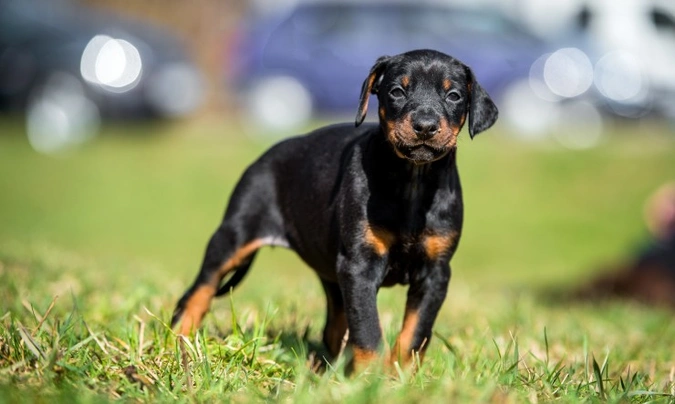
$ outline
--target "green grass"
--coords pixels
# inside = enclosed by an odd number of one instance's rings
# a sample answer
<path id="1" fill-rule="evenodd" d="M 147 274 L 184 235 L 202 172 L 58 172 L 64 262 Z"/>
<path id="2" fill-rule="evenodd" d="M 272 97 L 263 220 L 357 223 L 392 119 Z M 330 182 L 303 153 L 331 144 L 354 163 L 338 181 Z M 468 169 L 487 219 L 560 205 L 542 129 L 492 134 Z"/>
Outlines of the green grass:
<path id="1" fill-rule="evenodd" d="M 624 302 L 610 302 L 597 305 L 552 303 L 540 298 L 543 289 L 572 287 L 591 277 L 604 266 L 631 256 L 647 236 L 642 223 L 642 202 L 658 185 L 675 177 L 675 137 L 662 128 L 627 127 L 615 129 L 612 137 L 599 148 L 586 151 L 568 151 L 545 142 L 534 146 L 518 143 L 496 130 L 460 142 L 459 162 L 465 196 L 466 216 L 462 242 L 453 263 L 453 280 L 423 366 L 418 372 L 378 372 L 351 378 L 344 377 L 342 360 L 318 374 L 310 368 L 323 325 L 323 298 L 318 279 L 290 252 L 280 249 L 263 250 L 246 280 L 232 296 L 215 302 L 197 339 L 181 343 L 166 325 L 176 300 L 195 275 L 208 237 L 219 221 L 227 198 L 241 171 L 269 145 L 247 140 L 233 124 L 200 122 L 173 127 L 138 126 L 108 128 L 101 138 L 66 156 L 48 157 L 32 152 L 15 122 L 0 120 L 0 402 L 33 401 L 161 401 L 412 402 L 602 402 L 675 402 L 674 313 Z M 392 342 L 401 323 L 405 288 L 383 290 L 379 297 L 382 324 L 388 343 Z"/>

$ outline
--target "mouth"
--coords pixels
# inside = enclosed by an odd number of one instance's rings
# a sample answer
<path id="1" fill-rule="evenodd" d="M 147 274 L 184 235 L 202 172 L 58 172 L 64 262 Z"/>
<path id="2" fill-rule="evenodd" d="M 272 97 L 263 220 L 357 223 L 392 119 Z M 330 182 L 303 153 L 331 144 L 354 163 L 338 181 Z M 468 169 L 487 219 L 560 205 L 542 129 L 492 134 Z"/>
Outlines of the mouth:
<path id="1" fill-rule="evenodd" d="M 437 145 L 427 141 L 421 141 L 418 143 L 410 143 L 398 138 L 396 142 L 392 144 L 397 155 L 410 161 L 416 164 L 423 164 L 432 162 L 441 159 L 451 151 L 456 148 L 455 142 L 449 142 L 443 145 Z"/>

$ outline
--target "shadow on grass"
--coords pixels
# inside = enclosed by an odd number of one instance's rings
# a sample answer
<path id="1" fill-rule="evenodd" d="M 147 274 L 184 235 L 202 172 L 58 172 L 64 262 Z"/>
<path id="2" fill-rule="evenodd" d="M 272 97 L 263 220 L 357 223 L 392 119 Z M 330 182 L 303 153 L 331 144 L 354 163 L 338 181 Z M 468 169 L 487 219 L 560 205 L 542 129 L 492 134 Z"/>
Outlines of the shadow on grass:
<path id="1" fill-rule="evenodd" d="M 264 329 L 264 339 L 269 346 L 273 346 L 279 352 L 278 361 L 291 365 L 295 365 L 299 363 L 305 363 L 307 367 L 316 372 L 322 373 L 326 370 L 328 366 L 333 366 L 338 362 L 337 358 L 333 358 L 325 346 L 322 341 L 310 337 L 310 327 L 301 328 L 289 327 L 280 328 L 276 327 L 268 327 Z M 257 330 L 235 331 L 230 328 L 218 333 L 217 338 L 225 340 L 234 334 L 239 334 L 245 343 L 249 343 L 256 339 Z"/>
<path id="2" fill-rule="evenodd" d="M 579 284 L 563 286 L 551 286 L 538 290 L 535 294 L 535 298 L 543 304 L 552 307 L 563 305 L 600 305 L 615 302 L 622 302 L 663 309 L 675 310 L 675 272 L 668 271 L 652 267 L 642 269 L 626 268 L 614 268 L 602 272 L 597 276 Z"/>
<path id="3" fill-rule="evenodd" d="M 283 350 L 290 352 L 294 352 L 299 358 L 303 358 L 310 368 L 319 372 L 323 372 L 329 364 L 333 363 L 333 359 L 329 352 L 321 341 L 308 338 L 307 329 L 303 335 L 287 330 L 276 334 L 273 331 L 267 335 L 271 338 L 276 338 Z"/>

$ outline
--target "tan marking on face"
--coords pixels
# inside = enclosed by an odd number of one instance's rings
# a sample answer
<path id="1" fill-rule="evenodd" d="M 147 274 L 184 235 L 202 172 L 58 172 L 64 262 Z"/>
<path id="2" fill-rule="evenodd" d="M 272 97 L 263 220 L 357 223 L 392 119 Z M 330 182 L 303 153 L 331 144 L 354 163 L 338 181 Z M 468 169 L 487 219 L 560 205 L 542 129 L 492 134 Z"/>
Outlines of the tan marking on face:
<path id="1" fill-rule="evenodd" d="M 460 127 L 463 126 L 466 120 L 466 118 L 467 114 L 463 114 L 461 118 L 460 119 Z"/>
<path id="2" fill-rule="evenodd" d="M 265 245 L 265 241 L 258 239 L 250 242 L 244 245 L 237 250 L 235 252 L 230 258 L 221 265 L 218 271 L 218 277 L 216 284 L 217 285 L 222 278 L 226 275 L 233 269 L 241 265 L 243 261 L 247 258 L 254 252 L 261 247 Z"/>
<path id="3" fill-rule="evenodd" d="M 365 117 L 367 113 L 368 105 L 370 96 L 374 83 L 376 77 L 375 73 L 368 75 L 368 80 L 366 88 L 366 92 L 359 106 L 359 116 Z"/>
<path id="4" fill-rule="evenodd" d="M 375 74 L 370 74 L 368 78 L 367 91 L 368 95 L 370 93 L 373 87 L 376 76 Z"/>
<path id="5" fill-rule="evenodd" d="M 384 256 L 395 241 L 395 236 L 390 232 L 384 229 L 372 226 L 366 222 L 364 234 L 364 240 L 375 252 L 378 256 Z"/>
<path id="6" fill-rule="evenodd" d="M 384 107 L 380 107 L 378 111 L 379 112 L 379 116 L 383 121 L 385 118 L 385 111 Z"/>
<path id="7" fill-rule="evenodd" d="M 426 254 L 429 259 L 434 260 L 438 259 L 440 256 L 448 251 L 456 244 L 459 233 L 454 231 L 447 234 L 432 234 L 425 237 L 423 241 L 423 246 Z"/>
<path id="8" fill-rule="evenodd" d="M 181 319 L 180 334 L 187 336 L 193 331 L 199 328 L 201 321 L 208 310 L 210 306 L 210 303 L 216 291 L 215 287 L 208 285 L 203 285 L 196 290 L 190 297 L 185 305 L 184 312 Z"/>
<path id="9" fill-rule="evenodd" d="M 402 143 L 395 136 L 396 125 L 395 121 L 384 121 L 385 125 L 385 134 L 388 140 L 393 147 L 395 154 L 400 158 L 406 158 L 397 148 L 397 144 Z"/>
<path id="10" fill-rule="evenodd" d="M 443 82 L 443 88 L 446 92 L 450 90 L 452 84 L 451 80 L 447 79 L 444 79 Z"/>
<path id="11" fill-rule="evenodd" d="M 399 120 L 387 121 L 387 137 L 392 144 L 396 145 L 402 143 L 413 143 L 418 141 L 417 137 L 412 128 L 412 119 L 410 113 Z"/>
<path id="12" fill-rule="evenodd" d="M 412 128 L 412 120 L 410 114 L 400 120 L 384 121 L 384 128 L 385 134 L 389 142 L 394 146 L 394 150 L 398 157 L 402 158 L 406 158 L 398 149 L 403 145 L 415 145 L 420 143 L 419 139 Z M 449 125 L 447 119 L 441 118 L 439 124 L 439 132 L 431 139 L 426 141 L 425 143 L 438 149 L 444 149 L 448 151 L 455 147 L 457 142 L 457 137 L 462 126 Z M 445 156 L 445 153 L 438 156 L 437 160 Z"/>
<path id="13" fill-rule="evenodd" d="M 434 140 L 439 143 L 439 146 L 448 148 L 448 149 L 456 146 L 457 138 L 459 131 L 459 127 L 451 125 L 449 125 L 448 121 L 444 118 L 440 119 L 439 131 Z"/>
<path id="14" fill-rule="evenodd" d="M 413 355 L 412 346 L 419 319 L 419 314 L 417 309 L 408 308 L 406 310 L 401 331 L 398 336 L 391 354 L 392 355 L 390 359 L 392 363 L 397 361 L 401 364 L 408 364 L 411 360 Z"/>
<path id="15" fill-rule="evenodd" d="M 357 372 L 364 370 L 378 358 L 378 354 L 377 351 L 370 350 L 353 346 L 352 350 L 353 352 L 353 367 Z"/>
<path id="16" fill-rule="evenodd" d="M 410 77 L 408 76 L 403 76 L 401 80 L 401 83 L 404 88 L 407 88 L 410 82 Z"/>

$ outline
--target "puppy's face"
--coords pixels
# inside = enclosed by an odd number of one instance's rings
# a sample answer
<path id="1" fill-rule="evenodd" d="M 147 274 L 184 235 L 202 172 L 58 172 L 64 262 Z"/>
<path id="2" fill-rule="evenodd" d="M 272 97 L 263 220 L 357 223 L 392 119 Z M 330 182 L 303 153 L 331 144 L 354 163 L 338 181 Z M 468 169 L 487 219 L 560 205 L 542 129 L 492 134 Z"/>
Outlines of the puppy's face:
<path id="1" fill-rule="evenodd" d="M 448 58 L 444 60 L 437 58 L 429 60 L 406 56 L 401 63 L 393 66 L 384 73 L 378 92 L 380 122 L 389 141 L 398 155 L 414 162 L 424 163 L 436 160 L 444 156 L 456 146 L 457 137 L 465 121 L 468 110 L 469 90 L 470 83 L 463 65 L 456 61 Z"/>
<path id="2" fill-rule="evenodd" d="M 373 68 L 362 89 L 378 95 L 379 106 L 378 113 L 383 132 L 398 156 L 419 164 L 427 163 L 440 159 L 456 147 L 458 135 L 468 117 L 471 137 L 492 125 L 498 116 L 496 108 L 483 89 L 478 85 L 468 67 L 450 56 L 435 51 L 423 50 L 410 52 L 389 58 L 380 58 Z M 364 105 L 362 92 L 361 107 L 367 108 L 367 99 Z M 361 123 L 357 115 L 357 124 Z"/>

